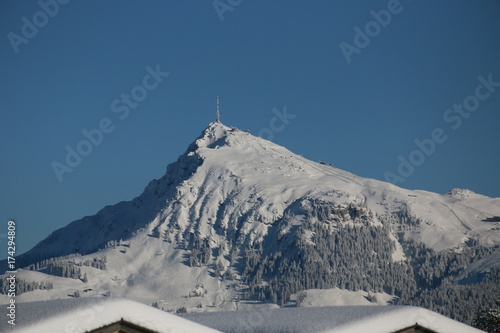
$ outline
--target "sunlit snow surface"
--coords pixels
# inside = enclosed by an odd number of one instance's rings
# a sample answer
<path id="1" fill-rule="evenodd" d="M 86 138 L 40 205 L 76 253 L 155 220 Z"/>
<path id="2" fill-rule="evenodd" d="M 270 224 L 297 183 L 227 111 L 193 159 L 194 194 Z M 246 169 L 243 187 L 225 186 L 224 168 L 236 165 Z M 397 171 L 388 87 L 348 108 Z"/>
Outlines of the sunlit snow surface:
<path id="1" fill-rule="evenodd" d="M 122 320 L 159 333 L 234 332 L 276 333 L 281 332 L 308 333 L 317 332 L 330 333 L 354 333 L 358 332 L 387 333 L 417 325 L 442 333 L 474 333 L 483 332 L 428 310 L 416 307 L 394 306 L 340 306 L 334 307 L 269 309 L 254 311 L 233 311 L 185 314 L 180 317 L 136 302 L 124 299 L 93 298 L 89 299 L 57 300 L 19 304 L 15 330 L 8 326 L 4 319 L 0 324 L 0 332 L 36 333 L 40 332 L 63 333 L 84 333 Z"/>
<path id="2" fill-rule="evenodd" d="M 315 332 L 330 333 L 389 333 L 416 325 L 431 329 L 439 333 L 476 333 L 481 331 L 428 310 L 416 307 L 394 306 L 341 306 L 339 307 L 300 308 L 287 308 L 264 311 L 230 312 L 198 313 L 183 315 L 184 317 L 204 325 L 219 329 L 224 332 L 267 333 L 289 332 L 300 333 L 311 333 Z"/>
<path id="3" fill-rule="evenodd" d="M 54 300 L 43 302 L 22 303 L 18 305 L 16 324 L 15 328 L 2 320 L 0 327 L 1 332 L 9 331 L 23 333 L 82 333 L 97 329 L 123 320 L 141 327 L 160 333 L 182 333 L 205 332 L 210 333 L 219 331 L 201 325 L 166 312 L 134 301 L 123 299 L 87 298 L 88 299 L 65 300 Z"/>

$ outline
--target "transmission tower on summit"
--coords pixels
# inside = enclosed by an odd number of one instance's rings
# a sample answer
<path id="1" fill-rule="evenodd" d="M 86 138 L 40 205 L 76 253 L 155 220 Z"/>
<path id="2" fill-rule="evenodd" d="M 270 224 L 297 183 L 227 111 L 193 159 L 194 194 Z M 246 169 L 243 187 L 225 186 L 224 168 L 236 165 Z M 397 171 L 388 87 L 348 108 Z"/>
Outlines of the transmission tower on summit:
<path id="1" fill-rule="evenodd" d="M 216 103 L 216 122 L 220 123 L 220 119 L 219 104 L 219 96 L 217 96 Z"/>

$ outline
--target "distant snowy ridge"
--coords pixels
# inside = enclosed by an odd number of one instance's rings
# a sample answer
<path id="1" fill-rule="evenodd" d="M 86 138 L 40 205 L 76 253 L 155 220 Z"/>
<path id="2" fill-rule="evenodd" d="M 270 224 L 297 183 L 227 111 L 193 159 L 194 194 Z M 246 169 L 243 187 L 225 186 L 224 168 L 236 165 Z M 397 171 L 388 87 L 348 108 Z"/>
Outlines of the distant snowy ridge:
<path id="1" fill-rule="evenodd" d="M 470 190 L 466 189 L 465 189 L 454 188 L 444 194 L 450 196 L 460 199 L 471 198 L 487 198 L 487 197 L 476 193 Z"/>

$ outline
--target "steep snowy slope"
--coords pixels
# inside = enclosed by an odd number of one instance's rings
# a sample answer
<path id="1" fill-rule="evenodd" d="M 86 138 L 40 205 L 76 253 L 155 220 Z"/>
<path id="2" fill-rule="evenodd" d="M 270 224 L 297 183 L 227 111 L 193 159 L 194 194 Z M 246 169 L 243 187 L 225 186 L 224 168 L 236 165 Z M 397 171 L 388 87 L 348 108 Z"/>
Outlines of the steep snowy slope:
<path id="1" fill-rule="evenodd" d="M 406 285 L 405 279 L 413 279 L 413 271 L 421 262 L 412 257 L 425 250 L 414 250 L 414 244 L 421 244 L 432 254 L 450 250 L 468 255 L 461 267 L 465 267 L 480 254 L 491 255 L 500 243 L 499 223 L 493 218 L 500 215 L 500 198 L 488 198 L 466 190 L 453 190 L 445 194 L 406 190 L 384 182 L 360 177 L 334 167 L 310 161 L 280 146 L 237 129 L 213 122 L 176 162 L 168 166 L 166 174 L 148 185 L 142 194 L 131 201 L 106 207 L 93 216 L 85 217 L 57 230 L 27 253 L 18 257 L 17 262 L 24 266 L 32 265 L 29 270 L 21 270 L 18 276 L 26 281 L 52 281 L 55 289 L 30 291 L 21 295 L 20 300 L 36 300 L 70 297 L 76 290 L 83 291 L 80 296 L 99 296 L 108 293 L 158 305 L 166 309 L 186 307 L 191 309 L 240 308 L 246 305 L 240 297 L 288 301 L 289 294 L 304 289 L 340 287 L 344 289 L 404 293 L 403 287 L 391 287 L 389 276 L 402 277 L 393 284 Z M 319 269 L 314 283 L 306 281 L 295 281 L 297 267 L 309 262 L 313 251 L 317 251 L 314 256 L 322 255 L 328 247 L 335 258 L 322 257 L 330 266 Z M 357 270 L 350 271 L 349 257 L 343 257 L 334 247 L 360 251 Z M 275 279 L 275 267 L 281 267 L 280 274 L 289 274 L 288 285 L 293 286 L 276 296 L 273 288 L 284 283 Z M 430 288 L 435 283 L 417 271 L 412 293 L 421 285 Z M 54 277 L 70 266 L 81 271 L 70 278 Z M 483 260 L 482 273 L 498 264 L 498 260 Z M 105 258 L 105 267 L 93 267 L 89 262 Z M 472 245 L 491 249 L 472 253 L 467 252 Z M 348 281 L 353 273 L 356 277 L 356 283 Z M 6 296 L 0 295 L 0 302 L 6 301 Z M 472 266 L 466 275 L 475 273 Z M 71 255 L 67 258 L 45 260 Z M 336 280 L 329 275 L 341 277 Z"/>

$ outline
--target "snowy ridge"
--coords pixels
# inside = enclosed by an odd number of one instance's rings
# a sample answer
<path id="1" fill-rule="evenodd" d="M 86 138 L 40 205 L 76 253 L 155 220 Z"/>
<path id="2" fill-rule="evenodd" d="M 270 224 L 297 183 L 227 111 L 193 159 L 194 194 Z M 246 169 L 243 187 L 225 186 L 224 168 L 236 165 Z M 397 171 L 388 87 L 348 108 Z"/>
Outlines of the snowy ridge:
<path id="1" fill-rule="evenodd" d="M 316 231 L 304 225 L 324 225 L 331 233 L 346 227 L 376 229 L 377 237 L 385 236 L 390 255 L 391 268 L 404 272 L 410 260 L 405 253 L 403 240 L 412 240 L 436 251 L 452 250 L 460 253 L 470 241 L 483 246 L 500 246 L 500 223 L 484 221 L 500 214 L 500 198 L 488 198 L 466 190 L 453 190 L 443 195 L 424 191 L 411 191 L 378 180 L 363 178 L 331 166 L 310 161 L 280 146 L 235 128 L 231 128 L 213 121 L 175 162 L 169 165 L 164 176 L 149 183 L 142 194 L 131 201 L 105 207 L 95 215 L 82 218 L 56 231 L 16 261 L 27 266 L 46 259 L 78 253 L 84 255 L 60 259 L 66 265 L 80 268 L 82 275 L 87 273 L 87 280 L 48 275 L 46 266 L 19 271 L 18 277 L 27 281 L 52 281 L 55 287 L 51 290 L 35 290 L 19 295 L 20 302 L 73 297 L 75 290 L 83 291 L 80 297 L 99 297 L 109 293 L 150 304 L 154 302 L 166 310 L 175 311 L 182 307 L 195 311 L 233 310 L 259 303 L 255 300 L 241 301 L 241 295 L 247 287 L 242 279 L 257 281 L 265 288 L 268 283 L 248 275 L 259 274 L 254 265 L 250 270 L 245 266 L 272 259 L 282 263 L 281 253 L 291 256 L 298 250 L 302 256 L 307 246 L 315 247 Z M 483 272 L 498 264 L 498 255 L 475 265 Z M 85 261 L 106 257 L 106 269 L 83 266 Z M 368 254 L 381 262 L 386 253 Z M 475 269 L 473 265 L 465 275 L 474 275 Z M 257 258 L 249 258 L 249 252 L 259 253 Z M 8 302 L 6 295 L 0 295 L 0 302 Z M 359 288 L 368 282 L 359 281 Z"/>
<path id="2" fill-rule="evenodd" d="M 500 233 L 495 228 L 499 223 L 483 223 L 484 218 L 500 215 L 500 198 L 490 198 L 474 194 L 472 191 L 455 189 L 444 195 L 423 191 L 410 191 L 382 181 L 362 178 L 340 169 L 310 161 L 292 153 L 283 147 L 241 131 L 213 122 L 176 162 L 170 165 L 165 176 L 150 183 L 142 194 L 132 201 L 106 207 L 96 215 L 79 220 L 55 232 L 30 251 L 46 257 L 63 255 L 77 252 L 86 253 L 102 248 L 107 241 L 129 238 L 131 234 L 142 228 L 150 229 L 153 224 L 158 231 L 174 226 L 196 230 L 204 237 L 214 232 L 217 226 L 230 226 L 236 231 L 240 226 L 245 234 L 252 231 L 252 238 L 262 238 L 266 231 L 266 226 L 276 221 L 291 203 L 306 196 L 333 202 L 338 205 L 347 205 L 353 202 L 364 203 L 372 211 L 383 215 L 406 206 L 412 215 L 426 223 L 425 227 L 414 229 L 411 236 L 438 250 L 457 247 L 470 237 L 476 238 L 487 244 L 500 244 Z M 94 230 L 95 237 L 85 238 L 89 230 Z M 245 217 L 245 225 L 240 222 Z"/>
<path id="3" fill-rule="evenodd" d="M 467 189 L 463 189 L 455 188 L 445 193 L 445 195 L 457 198 L 457 199 L 474 198 L 486 198 L 486 196 L 481 195 Z"/>
<path id="4" fill-rule="evenodd" d="M 246 222 L 252 224 L 252 220 L 269 225 L 278 219 L 288 205 L 294 201 L 307 196 L 334 202 L 340 205 L 355 202 L 366 203 L 368 208 L 380 214 L 384 214 L 398 208 L 397 203 L 405 203 L 413 214 L 430 225 L 420 239 L 429 246 L 440 249 L 457 247 L 470 236 L 494 244 L 500 244 L 500 236 L 498 232 L 490 233 L 492 225 L 485 224 L 481 221 L 486 217 L 500 214 L 500 199 L 492 199 L 477 195 L 468 195 L 459 200 L 455 191 L 453 198 L 423 191 L 411 191 L 399 188 L 393 185 L 370 179 L 365 179 L 335 168 L 310 161 L 294 154 L 282 147 L 238 130 L 233 130 L 218 123 L 212 123 L 201 137 L 194 143 L 198 149 L 189 151 L 188 156 L 198 155 L 203 161 L 196 174 L 180 186 L 176 200 L 187 203 L 183 207 L 165 213 L 175 218 L 181 217 L 181 225 L 189 225 L 193 221 L 210 221 L 217 217 L 217 213 L 224 217 L 218 223 L 226 225 L 250 212 Z M 266 231 L 256 226 L 254 237 L 260 238 Z M 200 226 L 203 235 L 209 234 L 209 225 Z M 234 202 L 238 203 L 231 212 L 228 208 Z M 439 230 L 438 239 L 430 235 Z"/>

